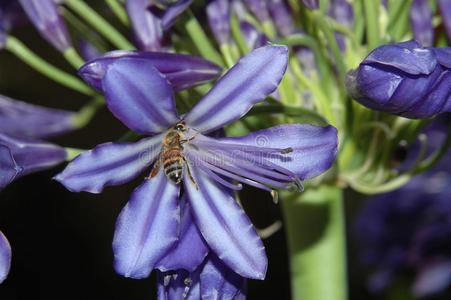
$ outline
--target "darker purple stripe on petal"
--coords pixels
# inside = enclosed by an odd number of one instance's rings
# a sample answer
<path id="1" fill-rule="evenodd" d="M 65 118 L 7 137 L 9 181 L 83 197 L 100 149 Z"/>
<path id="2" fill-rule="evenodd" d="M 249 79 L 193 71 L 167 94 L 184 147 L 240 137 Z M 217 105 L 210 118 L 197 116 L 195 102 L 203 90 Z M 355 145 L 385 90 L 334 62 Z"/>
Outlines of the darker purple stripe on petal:
<path id="1" fill-rule="evenodd" d="M 118 218 L 113 243 L 113 250 L 115 258 L 114 264 L 116 272 L 127 277 L 138 278 L 144 278 L 148 276 L 157 262 L 165 256 L 176 244 L 178 239 L 180 220 L 180 211 L 178 202 L 180 187 L 167 179 L 164 172 L 160 171 L 157 175 L 151 179 L 147 180 L 133 192 L 130 200 L 123 209 Z"/>

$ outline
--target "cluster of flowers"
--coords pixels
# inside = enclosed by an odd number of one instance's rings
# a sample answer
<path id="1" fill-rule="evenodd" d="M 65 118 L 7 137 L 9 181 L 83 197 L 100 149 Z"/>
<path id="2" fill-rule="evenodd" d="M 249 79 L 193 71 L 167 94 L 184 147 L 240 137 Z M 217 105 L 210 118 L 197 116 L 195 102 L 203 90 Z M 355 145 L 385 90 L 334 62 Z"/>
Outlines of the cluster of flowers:
<path id="1" fill-rule="evenodd" d="M 325 93 L 306 82 L 322 76 L 322 87 L 334 87 L 348 118 L 352 116 L 345 94 L 345 85 L 350 96 L 368 108 L 408 118 L 423 119 L 451 110 L 451 47 L 434 48 L 434 30 L 431 10 L 425 1 L 412 1 L 410 19 L 415 40 L 377 47 L 355 69 L 348 72 L 344 83 L 346 67 L 341 58 L 352 41 L 346 33 L 352 28 L 355 13 L 352 5 L 345 0 L 330 0 L 327 21 L 338 26 L 329 49 L 319 51 L 306 32 L 312 33 L 295 19 L 288 3 L 278 0 L 213 0 L 206 5 L 205 10 L 209 25 L 223 58 L 198 36 L 197 49 L 206 59 L 190 55 L 173 53 L 180 35 L 176 19 L 187 11 L 193 0 L 126 0 L 123 7 L 118 3 L 132 27 L 138 50 L 118 50 L 102 53 L 85 41 L 79 45 L 88 63 L 78 57 L 58 8 L 57 0 L 22 0 L 0 2 L 0 48 L 11 49 L 16 41 L 8 32 L 28 18 L 42 36 L 76 67 L 84 83 L 76 78 L 70 78 L 41 62 L 34 65 L 46 75 L 94 98 L 103 93 L 107 109 L 128 128 L 146 137 L 133 142 L 115 142 L 102 144 L 73 158 L 70 150 L 41 140 L 75 130 L 85 124 L 86 112 L 76 113 L 40 107 L 4 97 L 0 97 L 0 188 L 29 173 L 47 169 L 71 159 L 67 167 L 54 178 L 71 191 L 100 193 L 104 187 L 128 182 L 153 166 L 150 176 L 136 189 L 118 217 L 113 243 L 115 270 L 126 277 L 144 278 L 157 269 L 159 299 L 200 298 L 245 298 L 245 278 L 265 279 L 267 260 L 263 244 L 253 226 L 237 201 L 234 194 L 244 183 L 267 191 L 276 199 L 276 189 L 303 190 L 301 181 L 317 177 L 331 167 L 337 154 L 338 139 L 336 127 L 299 124 L 281 124 L 237 137 L 225 137 L 223 128 L 246 115 L 254 105 L 268 98 L 279 104 L 291 95 L 299 95 L 303 90 L 296 86 L 293 92 L 286 88 L 295 76 L 319 102 L 309 106 L 308 101 L 291 102 L 315 109 L 342 132 L 341 136 L 351 136 L 356 131 L 344 132 L 353 121 L 343 120 L 343 114 L 332 109 L 334 101 L 321 96 Z M 216 83 L 189 110 L 177 111 L 174 93 L 205 84 L 217 79 Z M 10 267 L 11 251 L 8 240 L 0 233 L 0 281 L 5 278 Z M 104 22 L 98 22 L 100 30 L 122 49 L 133 47 Z M 451 36 L 451 2 L 444 0 L 438 2 L 445 28 Z M 323 25 L 318 1 L 301 1 L 321 29 Z M 65 4 L 78 11 L 83 10 L 83 1 L 66 0 Z M 291 60 L 288 46 L 270 44 L 270 41 L 291 44 L 295 59 Z M 334 57 L 321 65 L 319 55 L 326 56 L 329 50 Z M 330 76 L 342 82 L 332 86 Z M 366 119 L 365 111 L 359 106 L 360 117 Z M 351 167 L 343 163 L 339 166 L 346 171 Z M 229 68 L 222 76 L 224 64 Z M 260 143 L 260 137 L 265 137 L 265 144 Z"/>

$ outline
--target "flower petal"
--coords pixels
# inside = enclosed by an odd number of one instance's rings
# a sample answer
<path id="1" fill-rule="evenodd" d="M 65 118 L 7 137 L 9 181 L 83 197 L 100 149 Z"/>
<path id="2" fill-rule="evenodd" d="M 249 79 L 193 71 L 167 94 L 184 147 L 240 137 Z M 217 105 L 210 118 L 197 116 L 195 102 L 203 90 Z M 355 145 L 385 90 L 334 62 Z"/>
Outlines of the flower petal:
<path id="1" fill-rule="evenodd" d="M 186 300 L 197 300 L 201 299 L 200 292 L 200 285 L 199 274 L 202 268 L 198 267 L 195 271 L 190 273 L 184 270 L 176 270 L 175 272 L 165 273 L 157 271 L 158 275 L 158 283 L 157 300 L 177 300 L 181 299 Z"/>
<path id="2" fill-rule="evenodd" d="M 117 220 L 115 233 L 113 241 L 113 249 L 115 260 L 115 269 L 117 273 L 127 277 L 138 278 L 144 278 L 148 276 L 158 261 L 176 244 L 178 237 L 180 221 L 180 212 L 178 202 L 180 188 L 166 178 L 164 172 L 160 171 L 154 178 L 147 180 L 133 192 L 130 200 L 122 210 Z"/>
<path id="3" fill-rule="evenodd" d="M 419 271 L 421 272 L 418 273 L 413 286 L 413 292 L 417 297 L 421 298 L 431 296 L 441 292 L 448 288 L 451 282 L 451 261 L 446 261 L 430 262 Z"/>
<path id="4" fill-rule="evenodd" d="M 390 66 L 412 75 L 429 74 L 434 70 L 437 62 L 431 49 L 423 48 L 416 41 L 412 40 L 406 42 L 381 46 L 375 49 L 363 60 L 362 64 L 374 64 Z"/>
<path id="5" fill-rule="evenodd" d="M 136 176 L 152 163 L 159 154 L 161 145 L 162 135 L 149 138 L 145 138 L 135 143 L 107 143 L 99 145 L 93 149 L 82 153 L 69 163 L 67 167 L 59 174 L 54 178 L 71 191 L 76 192 L 85 191 L 93 193 L 99 193 L 103 190 L 104 186 L 121 184 L 130 180 Z"/>
<path id="6" fill-rule="evenodd" d="M 284 74 L 288 63 L 288 48 L 285 46 L 268 46 L 259 48 L 251 52 L 243 58 L 223 76 L 203 98 L 186 114 L 185 119 L 188 124 L 201 132 L 208 132 L 219 128 L 245 115 L 254 104 L 264 99 L 265 97 L 276 89 Z"/>
<path id="7" fill-rule="evenodd" d="M 146 134 L 154 134 L 162 132 L 179 121 L 174 101 L 172 88 L 164 76 L 147 60 L 135 58 L 123 58 L 117 60 L 110 65 L 102 81 L 107 105 L 111 112 L 128 127 L 133 130 Z"/>
<path id="8" fill-rule="evenodd" d="M 161 271 L 165 271 L 183 269 L 192 272 L 200 265 L 208 253 L 208 249 L 205 242 L 193 220 L 191 211 L 191 207 L 187 199 L 186 195 L 183 195 L 180 201 L 181 215 L 181 227 L 180 229 L 179 240 L 176 247 L 171 250 L 168 254 L 166 254 L 162 260 L 156 264 L 155 268 L 157 268 Z"/>
<path id="9" fill-rule="evenodd" d="M 235 200 L 233 193 L 215 182 L 199 169 L 194 166 L 191 170 L 194 180 L 198 183 L 199 190 L 197 190 L 189 179 L 184 179 L 184 184 L 192 209 L 195 221 L 201 233 L 209 246 L 227 266 L 242 276 L 250 278 L 263 279 L 265 276 L 267 265 L 267 260 L 263 244 L 250 221 L 242 209 Z"/>
<path id="10" fill-rule="evenodd" d="M 19 172 L 20 168 L 16 163 L 8 147 L 0 144 L 0 190 L 2 189 L 14 180 L 14 179 Z"/>
<path id="11" fill-rule="evenodd" d="M 244 278 L 235 273 L 226 266 L 215 254 L 212 253 L 207 257 L 206 262 L 200 275 L 200 287 L 201 299 L 215 299 L 219 295 L 221 299 L 239 299 L 240 296 L 245 298 L 246 292 L 246 278 Z"/>
<path id="12" fill-rule="evenodd" d="M 258 131 L 245 136 L 239 137 L 229 137 L 217 139 L 222 143 L 231 143 L 242 146 L 244 150 L 246 145 L 259 147 L 272 148 L 292 148 L 292 152 L 283 154 L 271 152 L 266 154 L 259 152 L 255 152 L 255 157 L 249 156 L 249 160 L 255 159 L 259 161 L 263 158 L 268 160 L 295 173 L 301 180 L 312 178 L 326 171 L 332 165 L 337 153 L 337 130 L 332 126 L 320 127 L 307 124 L 283 124 Z"/>
<path id="13" fill-rule="evenodd" d="M 0 133 L 0 145 L 6 146 L 10 151 L 16 165 L 15 169 L 17 173 L 15 178 L 35 172 L 49 169 L 65 161 L 67 154 L 65 149 L 57 145 L 42 141 L 26 138 L 13 137 Z"/>
<path id="14" fill-rule="evenodd" d="M 0 232 L 0 283 L 2 283 L 6 278 L 8 274 L 10 269 L 11 259 L 11 249 L 10 245 L 8 241 L 1 231 Z"/>
<path id="15" fill-rule="evenodd" d="M 0 95 L 0 124 L 1 132 L 11 135 L 39 138 L 47 138 L 66 133 L 75 129 L 74 113 L 67 111 L 38 106 L 12 99 L 6 96 Z"/>
<path id="16" fill-rule="evenodd" d="M 430 6 L 428 2 L 423 0 L 413 0 L 410 6 L 409 14 L 409 18 L 412 28 L 414 34 L 415 40 L 419 42 L 424 46 L 432 46 L 434 42 L 434 29 L 432 21 L 433 15 Z"/>
<path id="17" fill-rule="evenodd" d="M 192 3 L 195 0 L 179 0 L 169 7 L 168 8 L 163 16 L 161 21 L 161 25 L 164 30 L 166 30 L 171 27 L 174 22 L 178 16 L 184 12 Z"/>
<path id="18" fill-rule="evenodd" d="M 157 70 L 164 74 L 173 87 L 174 91 L 179 91 L 208 82 L 218 77 L 222 72 L 222 68 L 211 62 L 199 57 L 189 55 L 157 52 L 149 52 L 125 50 L 117 50 L 106 53 L 99 58 L 89 62 L 81 67 L 78 73 L 86 82 L 98 91 L 103 91 L 102 80 L 109 66 L 118 59 L 125 57 L 132 57 L 144 59 L 153 64 Z"/>

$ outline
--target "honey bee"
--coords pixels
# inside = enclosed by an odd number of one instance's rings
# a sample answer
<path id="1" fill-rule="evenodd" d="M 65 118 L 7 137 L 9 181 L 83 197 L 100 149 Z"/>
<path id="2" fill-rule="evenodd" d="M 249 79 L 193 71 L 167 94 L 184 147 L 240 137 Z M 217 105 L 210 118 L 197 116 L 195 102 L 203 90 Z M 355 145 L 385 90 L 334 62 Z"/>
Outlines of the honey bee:
<path id="1" fill-rule="evenodd" d="M 193 177 L 189 168 L 186 158 L 183 156 L 184 144 L 192 140 L 196 137 L 197 133 L 187 140 L 184 134 L 187 130 L 183 121 L 173 126 L 166 134 L 163 139 L 163 143 L 159 157 L 156 161 L 150 174 L 146 179 L 151 179 L 157 175 L 162 164 L 166 177 L 177 185 L 182 181 L 184 168 L 186 166 L 190 179 L 198 191 L 198 187 Z"/>

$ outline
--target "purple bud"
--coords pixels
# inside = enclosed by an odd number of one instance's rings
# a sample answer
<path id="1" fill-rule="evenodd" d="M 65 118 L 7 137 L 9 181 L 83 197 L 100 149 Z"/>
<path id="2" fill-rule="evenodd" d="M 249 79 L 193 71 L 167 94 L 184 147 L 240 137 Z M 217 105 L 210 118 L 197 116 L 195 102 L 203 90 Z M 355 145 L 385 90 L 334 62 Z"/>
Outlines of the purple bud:
<path id="1" fill-rule="evenodd" d="M 82 57 L 87 61 L 89 61 L 99 57 L 102 56 L 103 53 L 98 50 L 95 46 L 87 41 L 87 40 L 80 38 L 79 40 L 78 38 L 78 43 Z"/>
<path id="2" fill-rule="evenodd" d="M 269 18 L 268 9 L 265 0 L 244 0 L 244 1 L 250 10 L 261 23 L 266 22 Z"/>
<path id="3" fill-rule="evenodd" d="M 271 16 L 277 27 L 280 33 L 285 37 L 289 35 L 293 32 L 295 27 L 294 24 L 293 19 L 288 8 L 286 3 L 282 0 L 268 0 L 268 5 Z"/>
<path id="4" fill-rule="evenodd" d="M 449 39 L 451 40 L 451 0 L 438 0 L 439 7 L 442 18 L 443 23 L 444 25 Z"/>
<path id="5" fill-rule="evenodd" d="M 25 12 L 30 20 L 41 35 L 44 38 L 58 50 L 62 52 L 72 47 L 71 41 L 64 22 L 58 12 L 56 4 L 51 0 L 19 0 Z"/>
<path id="6" fill-rule="evenodd" d="M 74 113 L 62 110 L 48 108 L 30 104 L 12 99 L 5 96 L 0 95 L 0 132 L 11 135 L 38 138 L 47 138 L 62 134 L 76 129 L 76 126 L 74 118 Z"/>
<path id="7" fill-rule="evenodd" d="M 427 118 L 442 112 L 451 111 L 451 71 L 451 47 L 437 48 L 425 48 L 412 39 L 411 41 L 378 47 L 366 57 L 356 70 L 348 71 L 346 83 L 348 91 L 352 97 L 362 104 L 370 108 L 410 118 L 416 118 L 420 119 Z"/>
<path id="8" fill-rule="evenodd" d="M 413 0 L 410 7 L 409 15 L 410 21 L 415 38 L 418 42 L 424 46 L 432 46 L 434 42 L 434 30 L 432 22 L 432 12 L 427 0 Z"/>
<path id="9" fill-rule="evenodd" d="M 65 161 L 67 154 L 65 149 L 59 146 L 46 142 L 30 139 L 13 137 L 0 133 L 0 168 L 1 172 L 0 177 L 0 189 L 3 188 L 14 180 L 22 176 L 39 171 L 49 169 Z"/>
<path id="10" fill-rule="evenodd" d="M 6 43 L 6 38 L 7 32 L 16 26 L 25 23 L 27 20 L 27 18 L 19 3 L 15 0 L 4 0 L 0 2 L 0 49 L 3 48 Z"/>
<path id="11" fill-rule="evenodd" d="M 141 50 L 152 51 L 160 51 L 164 50 L 165 36 L 161 24 L 161 16 L 163 12 L 157 6 L 152 4 L 147 0 L 126 0 L 126 7 L 135 36 L 136 40 Z"/>
<path id="12" fill-rule="evenodd" d="M 317 0 L 301 0 L 301 2 L 304 6 L 310 10 L 314 10 L 319 9 L 319 1 Z"/>
<path id="13" fill-rule="evenodd" d="M 10 269 L 11 259 L 11 249 L 10 245 L 8 241 L 1 231 L 0 232 L 0 283 L 2 283 L 6 278 L 8 274 Z M 2 151 L 0 146 L 0 161 L 1 159 Z M 1 183 L 1 179 L 0 177 L 0 181 Z"/>
<path id="14" fill-rule="evenodd" d="M 174 4 L 169 5 L 166 11 L 162 17 L 161 22 L 163 30 L 166 30 L 170 28 L 175 21 L 177 17 L 181 14 L 191 5 L 194 0 L 179 0 L 175 1 L 166 1 Z"/>
<path id="15" fill-rule="evenodd" d="M 213 0 L 207 5 L 206 10 L 208 21 L 215 38 L 219 45 L 227 44 L 229 42 L 230 34 L 230 9 L 228 0 Z"/>
<path id="16" fill-rule="evenodd" d="M 148 52 L 121 50 L 109 52 L 99 58 L 89 62 L 79 69 L 79 75 L 90 85 L 95 89 L 99 91 L 103 91 L 102 84 L 102 79 L 108 67 L 119 58 L 128 57 L 132 57 L 141 58 L 150 62 L 154 65 L 156 69 L 165 75 L 167 80 L 172 84 L 174 91 L 179 91 L 208 82 L 218 77 L 222 72 L 222 68 L 211 62 L 195 56 L 168 53 L 154 52 Z"/>
<path id="17" fill-rule="evenodd" d="M 261 33 L 251 24 L 245 21 L 241 21 L 243 22 L 240 22 L 240 28 L 247 46 L 249 50 L 251 50 L 259 48 L 268 44 L 269 40 L 269 39 L 265 34 Z"/>

